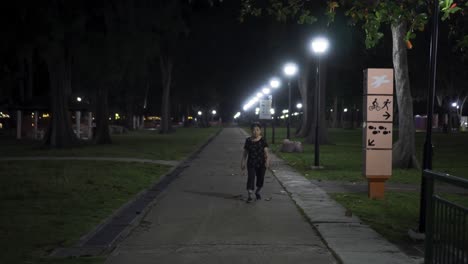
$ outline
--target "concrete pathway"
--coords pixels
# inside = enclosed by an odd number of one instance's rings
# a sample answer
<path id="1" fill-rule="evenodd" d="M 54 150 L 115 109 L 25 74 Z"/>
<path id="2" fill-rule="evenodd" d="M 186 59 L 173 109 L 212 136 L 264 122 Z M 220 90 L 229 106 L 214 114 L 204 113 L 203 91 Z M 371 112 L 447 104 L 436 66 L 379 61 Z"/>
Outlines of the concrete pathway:
<path id="1" fill-rule="evenodd" d="M 200 154 L 160 196 L 138 226 L 109 256 L 106 264 L 135 263 L 237 263 L 308 263 L 338 263 L 315 229 L 299 211 L 290 197 L 272 174 L 267 172 L 263 194 L 264 199 L 251 204 L 245 204 L 245 187 L 246 177 L 241 175 L 239 167 L 243 144 L 245 136 L 239 128 L 225 128 Z"/>

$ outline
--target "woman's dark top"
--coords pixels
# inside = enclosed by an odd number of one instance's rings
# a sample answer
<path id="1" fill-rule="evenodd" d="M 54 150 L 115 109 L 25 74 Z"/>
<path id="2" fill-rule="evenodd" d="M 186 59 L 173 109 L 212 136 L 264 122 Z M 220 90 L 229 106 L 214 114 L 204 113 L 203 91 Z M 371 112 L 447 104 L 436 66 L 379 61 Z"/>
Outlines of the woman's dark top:
<path id="1" fill-rule="evenodd" d="M 247 166 L 250 167 L 265 167 L 265 155 L 264 148 L 267 148 L 268 146 L 267 142 L 265 141 L 263 137 L 259 140 L 254 142 L 250 136 L 249 138 L 247 138 L 244 145 L 244 149 L 248 152 L 248 157 Z"/>

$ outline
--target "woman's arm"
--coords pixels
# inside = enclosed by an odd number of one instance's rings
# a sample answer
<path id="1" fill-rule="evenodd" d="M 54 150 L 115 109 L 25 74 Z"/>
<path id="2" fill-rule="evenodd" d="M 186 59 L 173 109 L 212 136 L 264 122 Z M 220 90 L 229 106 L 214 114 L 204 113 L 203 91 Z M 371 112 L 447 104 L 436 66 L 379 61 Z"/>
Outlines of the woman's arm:
<path id="1" fill-rule="evenodd" d="M 266 147 L 264 148 L 265 162 L 265 167 L 268 168 L 270 167 L 270 155 L 269 157 L 268 147 Z"/>
<path id="2" fill-rule="evenodd" d="M 241 164 L 241 169 L 244 170 L 245 168 L 245 163 L 248 156 L 248 154 L 247 150 L 244 149 L 244 151 L 242 155 Z"/>

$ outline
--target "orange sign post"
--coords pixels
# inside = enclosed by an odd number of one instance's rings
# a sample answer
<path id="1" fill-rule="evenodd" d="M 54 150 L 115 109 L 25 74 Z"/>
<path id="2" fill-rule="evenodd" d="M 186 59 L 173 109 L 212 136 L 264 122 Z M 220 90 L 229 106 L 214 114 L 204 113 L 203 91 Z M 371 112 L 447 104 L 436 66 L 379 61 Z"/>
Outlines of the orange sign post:
<path id="1" fill-rule="evenodd" d="M 363 175 L 368 179 L 368 197 L 374 199 L 383 199 L 385 191 L 385 181 L 391 177 L 392 173 L 392 146 L 393 124 L 393 69 L 368 69 L 364 71 L 364 106 L 365 111 L 363 111 L 365 124 L 363 127 L 363 159 L 364 163 L 363 170 Z"/>

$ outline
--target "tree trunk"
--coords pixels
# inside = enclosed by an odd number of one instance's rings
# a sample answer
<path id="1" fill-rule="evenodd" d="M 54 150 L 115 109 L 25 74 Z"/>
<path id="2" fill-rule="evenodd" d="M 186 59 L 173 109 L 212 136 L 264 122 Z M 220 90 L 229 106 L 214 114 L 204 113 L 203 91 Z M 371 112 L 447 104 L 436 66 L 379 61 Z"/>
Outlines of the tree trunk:
<path id="1" fill-rule="evenodd" d="M 415 128 L 413 118 L 413 105 L 410 87 L 408 70 L 407 55 L 406 47 L 404 42 L 404 38 L 407 31 L 407 26 L 405 22 L 401 21 L 391 25 L 392 38 L 393 42 L 393 62 L 395 74 L 396 94 L 398 106 L 399 124 L 399 135 L 398 140 L 393 147 L 393 166 L 400 168 L 420 168 L 419 163 L 416 158 L 415 151 Z"/>
<path id="2" fill-rule="evenodd" d="M 172 76 L 173 63 L 172 58 L 168 55 L 160 54 L 160 64 L 162 76 L 162 88 L 163 86 L 162 96 L 161 122 L 160 133 L 165 134 L 171 132 L 170 107 L 170 92 L 171 88 Z"/>
<path id="3" fill-rule="evenodd" d="M 109 126 L 108 100 L 108 90 L 107 85 L 101 85 L 97 91 L 96 120 L 96 133 L 93 141 L 97 144 L 111 144 L 112 142 L 110 135 Z"/>
<path id="4" fill-rule="evenodd" d="M 77 143 L 77 139 L 75 133 L 73 132 L 71 120 L 68 108 L 68 96 L 67 91 L 69 91 L 71 86 L 70 65 L 68 59 L 65 59 L 64 52 L 59 54 L 50 54 L 46 55 L 46 58 L 48 65 L 50 84 L 50 100 L 51 118 L 49 128 L 44 141 L 45 144 L 51 147 L 58 148 L 63 148 L 72 146 Z"/>
<path id="5" fill-rule="evenodd" d="M 299 130 L 296 134 L 296 136 L 301 137 L 306 137 L 311 129 L 312 121 L 312 117 L 313 111 L 311 110 L 313 107 L 312 99 L 312 94 L 309 88 L 310 84 L 310 68 L 309 63 L 306 63 L 304 69 L 301 74 L 299 78 L 298 84 L 303 106 L 303 112 L 301 126 Z"/>
<path id="6" fill-rule="evenodd" d="M 337 121 L 338 115 L 337 116 L 338 110 L 338 98 L 339 97 L 335 96 L 333 102 L 333 111 L 330 115 L 331 120 L 332 118 L 331 127 L 333 128 L 337 128 L 338 126 L 338 119 Z"/>

